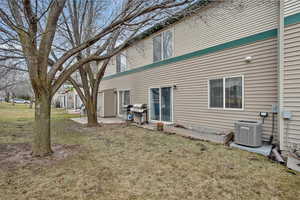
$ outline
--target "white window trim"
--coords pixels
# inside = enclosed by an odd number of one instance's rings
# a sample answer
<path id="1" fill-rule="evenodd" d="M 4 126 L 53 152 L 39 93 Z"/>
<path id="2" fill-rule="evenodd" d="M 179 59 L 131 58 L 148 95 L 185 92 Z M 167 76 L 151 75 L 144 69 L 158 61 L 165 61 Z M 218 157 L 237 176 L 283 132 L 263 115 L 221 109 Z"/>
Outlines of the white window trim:
<path id="1" fill-rule="evenodd" d="M 209 78 L 208 81 L 208 109 L 217 110 L 231 110 L 240 111 L 244 111 L 245 106 L 244 101 L 244 75 L 236 75 L 232 76 L 225 76 L 219 77 L 221 76 Z M 225 80 L 229 78 L 235 78 L 237 77 L 241 77 L 242 79 L 242 108 L 226 108 L 226 100 L 225 91 L 226 89 L 225 84 Z M 223 107 L 210 107 L 210 80 L 214 80 L 216 79 L 223 79 Z"/>
<path id="2" fill-rule="evenodd" d="M 120 114 L 120 105 L 119 107 L 120 99 L 120 93 L 118 92 L 123 91 L 129 91 L 130 103 L 132 102 L 131 93 L 131 89 L 118 89 L 117 92 L 117 115 L 120 117 L 122 117 L 122 114 Z"/>
<path id="3" fill-rule="evenodd" d="M 159 86 L 155 87 L 153 86 L 148 88 L 148 118 L 151 123 L 156 123 L 160 122 L 166 124 L 174 124 L 174 90 L 173 85 L 162 85 L 164 86 Z M 166 121 L 156 120 L 151 120 L 151 108 L 150 99 L 151 89 L 159 88 L 159 94 L 160 94 L 159 98 L 160 108 L 160 120 L 161 118 L 161 88 L 165 88 L 166 87 L 170 87 L 171 89 L 171 102 L 172 106 L 171 111 L 172 111 L 171 118 L 172 118 L 170 122 Z"/>
<path id="4" fill-rule="evenodd" d="M 161 60 L 157 61 L 154 62 L 153 57 L 154 55 L 152 55 L 152 61 L 154 63 L 160 62 L 164 60 L 170 59 L 170 58 L 174 57 L 174 43 L 175 45 L 174 38 L 175 34 L 173 33 L 175 33 L 174 28 L 170 28 L 172 29 L 168 29 L 160 32 L 156 34 L 154 34 L 154 36 L 152 38 L 152 54 L 153 54 L 153 49 L 154 47 L 153 40 L 156 36 L 161 35 L 161 50 L 162 54 L 161 56 Z M 171 31 L 172 35 L 172 42 L 171 40 L 172 46 L 172 54 L 169 58 L 165 59 L 164 58 L 163 43 L 163 33 L 168 31 Z"/>

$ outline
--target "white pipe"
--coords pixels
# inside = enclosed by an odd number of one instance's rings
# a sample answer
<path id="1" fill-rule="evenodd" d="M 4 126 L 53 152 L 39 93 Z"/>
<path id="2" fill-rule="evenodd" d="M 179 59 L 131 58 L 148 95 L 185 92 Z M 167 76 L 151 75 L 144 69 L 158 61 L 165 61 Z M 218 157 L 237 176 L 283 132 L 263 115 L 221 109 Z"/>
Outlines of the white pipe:
<path id="1" fill-rule="evenodd" d="M 278 149 L 273 148 L 275 149 L 272 149 L 272 152 L 278 162 L 283 163 L 285 163 L 284 159 L 282 157 L 277 150 Z"/>
<path id="2" fill-rule="evenodd" d="M 74 102 L 73 109 L 76 110 L 76 94 L 73 90 L 73 100 Z"/>
<path id="3" fill-rule="evenodd" d="M 284 135 L 284 120 L 282 116 L 282 112 L 284 111 L 284 2 L 285 1 L 281 0 L 279 2 L 279 17 L 278 38 L 278 127 L 280 142 L 279 140 L 280 148 L 281 150 L 285 150 Z"/>

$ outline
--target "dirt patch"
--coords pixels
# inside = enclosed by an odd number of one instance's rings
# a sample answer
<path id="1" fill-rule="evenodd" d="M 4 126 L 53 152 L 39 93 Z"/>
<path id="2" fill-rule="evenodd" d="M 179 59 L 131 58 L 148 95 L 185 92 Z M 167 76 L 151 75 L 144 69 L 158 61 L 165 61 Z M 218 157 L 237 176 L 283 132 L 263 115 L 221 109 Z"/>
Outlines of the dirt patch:
<path id="1" fill-rule="evenodd" d="M 52 149 L 54 153 L 52 155 L 42 158 L 33 157 L 31 154 L 31 145 L 27 143 L 12 143 L 10 144 L 0 144 L 0 169 L 12 169 L 16 167 L 17 166 L 24 166 L 32 164 L 45 165 L 51 165 L 57 162 L 65 159 L 79 152 L 82 146 L 78 145 L 55 144 L 52 145 Z"/>

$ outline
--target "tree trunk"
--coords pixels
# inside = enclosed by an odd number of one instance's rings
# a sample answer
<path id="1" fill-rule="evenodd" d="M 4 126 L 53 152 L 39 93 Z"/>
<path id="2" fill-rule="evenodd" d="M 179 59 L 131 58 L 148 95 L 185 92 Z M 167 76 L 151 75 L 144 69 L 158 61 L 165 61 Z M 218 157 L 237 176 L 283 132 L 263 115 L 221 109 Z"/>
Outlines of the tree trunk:
<path id="1" fill-rule="evenodd" d="M 97 118 L 97 110 L 96 106 L 94 102 L 90 100 L 88 100 L 86 106 L 87 116 L 88 122 L 87 126 L 91 127 L 95 126 L 99 126 Z"/>
<path id="2" fill-rule="evenodd" d="M 29 105 L 29 109 L 32 109 L 33 107 L 33 102 L 31 101 Z"/>
<path id="3" fill-rule="evenodd" d="M 51 100 L 50 93 L 46 91 L 41 91 L 43 92 L 39 92 L 39 95 L 36 95 L 35 104 L 35 135 L 33 143 L 32 150 L 33 156 L 39 156 L 41 157 L 52 154 L 51 146 L 50 129 L 50 122 L 51 104 Z"/>
<path id="4" fill-rule="evenodd" d="M 5 100 L 8 104 L 9 103 L 10 97 L 10 95 L 8 91 L 6 89 L 5 91 Z"/>
<path id="5" fill-rule="evenodd" d="M 12 97 L 12 106 L 15 106 L 15 94 L 13 92 Z"/>
<path id="6" fill-rule="evenodd" d="M 33 98 L 31 96 L 30 100 L 29 109 L 32 109 L 33 107 Z"/>

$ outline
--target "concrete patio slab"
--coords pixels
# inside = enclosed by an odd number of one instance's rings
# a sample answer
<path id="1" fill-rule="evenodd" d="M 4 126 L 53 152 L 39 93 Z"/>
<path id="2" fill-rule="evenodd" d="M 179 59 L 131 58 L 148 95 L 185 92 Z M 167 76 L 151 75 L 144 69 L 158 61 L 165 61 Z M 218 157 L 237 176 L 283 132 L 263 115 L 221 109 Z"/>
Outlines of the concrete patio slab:
<path id="1" fill-rule="evenodd" d="M 123 124 L 126 123 L 125 120 L 117 118 L 98 118 L 98 122 L 102 124 L 115 125 L 119 124 Z M 78 118 L 72 118 L 70 119 L 78 123 L 83 124 L 87 124 L 87 117 L 82 117 Z"/>
<path id="2" fill-rule="evenodd" d="M 265 156 L 269 156 L 271 152 L 272 148 L 272 145 L 264 145 L 260 147 L 250 147 L 237 144 L 233 142 L 230 145 L 230 147 L 239 148 L 239 149 L 251 152 L 260 154 Z"/>
<path id="3" fill-rule="evenodd" d="M 67 110 L 67 113 L 70 114 L 80 114 L 80 109 L 76 109 L 78 110 Z"/>
<path id="4" fill-rule="evenodd" d="M 190 138 L 195 139 L 209 141 L 222 144 L 228 144 L 228 143 L 232 138 L 233 135 L 231 131 L 229 130 L 221 132 L 223 133 L 216 131 L 205 131 L 203 128 L 200 132 L 200 130 L 190 129 L 179 128 L 175 127 L 171 124 L 172 125 L 164 125 L 164 130 L 162 131 L 169 133 L 173 133 L 181 136 Z M 152 130 L 156 130 L 156 124 L 150 123 L 151 124 L 137 125 L 137 126 L 148 129 Z"/>

